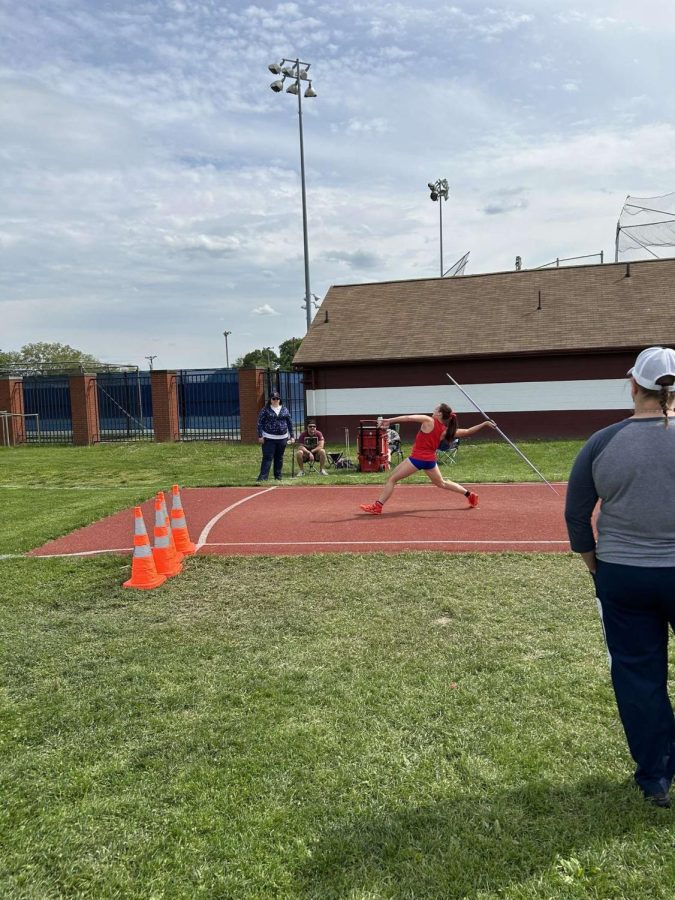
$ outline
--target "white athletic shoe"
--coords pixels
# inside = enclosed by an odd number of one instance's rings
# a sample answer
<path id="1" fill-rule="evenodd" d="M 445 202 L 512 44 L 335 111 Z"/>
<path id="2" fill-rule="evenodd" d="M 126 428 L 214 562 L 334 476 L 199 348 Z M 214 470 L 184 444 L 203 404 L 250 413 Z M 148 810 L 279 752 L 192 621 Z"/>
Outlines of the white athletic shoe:
<path id="1" fill-rule="evenodd" d="M 324 469 L 320 469 L 320 475 L 324 476 L 328 476 L 330 474 Z"/>
<path id="2" fill-rule="evenodd" d="M 301 477 L 305 475 L 304 471 L 299 471 L 295 476 L 296 478 Z"/>

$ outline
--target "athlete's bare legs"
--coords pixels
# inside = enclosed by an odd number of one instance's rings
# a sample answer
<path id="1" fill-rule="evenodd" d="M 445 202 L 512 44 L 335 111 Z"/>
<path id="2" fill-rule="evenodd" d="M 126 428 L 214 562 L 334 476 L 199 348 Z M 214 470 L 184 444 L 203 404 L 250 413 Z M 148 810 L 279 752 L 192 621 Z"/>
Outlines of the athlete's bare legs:
<path id="1" fill-rule="evenodd" d="M 433 469 L 423 470 L 427 476 L 435 486 L 442 489 L 460 493 L 466 496 L 467 492 L 467 489 L 461 485 L 452 481 L 444 479 L 437 464 Z"/>

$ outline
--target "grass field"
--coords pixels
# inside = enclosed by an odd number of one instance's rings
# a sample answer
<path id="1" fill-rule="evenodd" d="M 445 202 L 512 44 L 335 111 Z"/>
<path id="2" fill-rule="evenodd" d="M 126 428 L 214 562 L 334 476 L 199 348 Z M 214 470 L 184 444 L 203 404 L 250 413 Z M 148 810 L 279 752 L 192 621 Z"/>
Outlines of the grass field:
<path id="1" fill-rule="evenodd" d="M 631 784 L 631 764 L 616 713 L 591 585 L 579 561 L 569 555 L 421 554 L 190 559 L 181 577 L 150 593 L 122 590 L 129 562 L 119 556 L 86 560 L 0 558 L 0 897 L 5 898 L 393 898 L 672 898 L 675 881 L 675 813 L 646 806 Z M 257 448 L 196 444 L 0 450 L 1 553 L 13 554 L 151 495 L 159 486 L 252 483 L 260 456 Z M 462 481 L 526 480 L 529 471 L 507 447 L 477 443 L 465 448 L 452 476 Z M 522 445 L 548 479 L 564 479 L 578 444 Z M 333 483 L 377 482 L 382 476 L 340 474 Z"/>

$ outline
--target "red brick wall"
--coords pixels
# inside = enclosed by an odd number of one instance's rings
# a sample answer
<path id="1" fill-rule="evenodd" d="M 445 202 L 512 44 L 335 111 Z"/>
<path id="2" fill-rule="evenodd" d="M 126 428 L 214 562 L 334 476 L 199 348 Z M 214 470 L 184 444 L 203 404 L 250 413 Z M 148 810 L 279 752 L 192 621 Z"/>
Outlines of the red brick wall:
<path id="1" fill-rule="evenodd" d="M 96 375 L 69 376 L 73 445 L 90 445 L 100 440 L 100 432 Z"/>
<path id="2" fill-rule="evenodd" d="M 23 390 L 23 382 L 21 378 L 2 378 L 0 382 L 0 410 L 15 414 L 6 420 L 10 446 L 15 444 L 26 443 L 25 419 L 21 417 L 24 413 Z M 6 442 L 4 425 L 0 421 L 0 445 Z"/>
<path id="3" fill-rule="evenodd" d="M 264 382 L 264 369 L 252 368 L 252 369 L 239 369 L 240 428 L 241 438 L 242 443 L 257 443 L 257 418 L 260 410 L 264 405 L 265 401 Z"/>
<path id="4" fill-rule="evenodd" d="M 151 374 L 151 387 L 155 438 L 155 442 L 171 442 L 180 440 L 177 382 L 175 371 L 155 370 Z"/>

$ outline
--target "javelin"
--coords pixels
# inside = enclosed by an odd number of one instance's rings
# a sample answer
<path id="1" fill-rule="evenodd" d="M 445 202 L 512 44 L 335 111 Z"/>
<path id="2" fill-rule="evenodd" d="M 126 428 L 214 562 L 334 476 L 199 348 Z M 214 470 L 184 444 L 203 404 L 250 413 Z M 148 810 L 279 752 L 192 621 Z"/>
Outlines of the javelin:
<path id="1" fill-rule="evenodd" d="M 558 497 L 559 495 L 553 486 L 524 454 L 495 423 L 495 428 L 502 437 L 521 457 L 549 487 Z M 450 374 L 446 373 L 446 375 L 449 379 L 461 392 L 486 420 L 490 421 L 494 421 L 491 417 L 487 415 Z"/>

